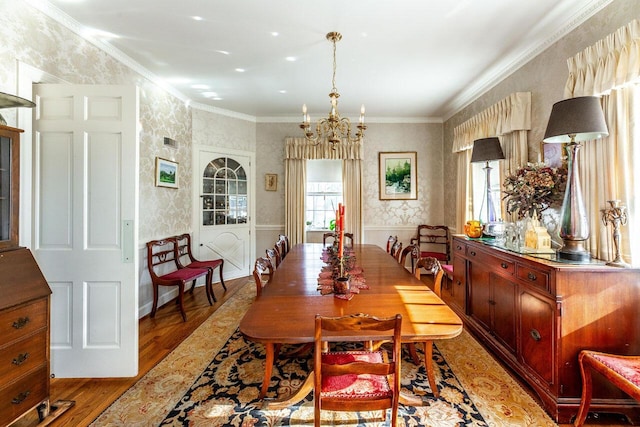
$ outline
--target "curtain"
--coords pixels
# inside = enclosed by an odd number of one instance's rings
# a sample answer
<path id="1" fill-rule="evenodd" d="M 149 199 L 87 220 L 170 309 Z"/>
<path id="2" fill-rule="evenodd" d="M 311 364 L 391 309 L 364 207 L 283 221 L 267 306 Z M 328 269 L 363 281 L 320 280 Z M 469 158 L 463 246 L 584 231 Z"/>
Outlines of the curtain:
<path id="1" fill-rule="evenodd" d="M 474 141 L 478 139 L 496 136 L 500 138 L 502 148 L 505 155 L 505 160 L 500 162 L 500 183 L 508 173 L 512 173 L 518 168 L 527 164 L 528 156 L 527 132 L 531 127 L 531 92 L 518 92 L 513 94 L 454 128 L 453 152 L 456 156 L 457 174 L 456 229 L 462 230 L 466 221 L 472 218 L 472 192 L 473 184 L 471 176 L 471 165 L 470 161 Z M 505 213 L 503 208 L 503 218 Z"/>
<path id="2" fill-rule="evenodd" d="M 632 142 L 640 140 L 640 21 L 635 20 L 567 60 L 569 75 L 565 88 L 565 97 L 592 96 L 601 96 L 601 102 L 610 136 L 597 140 L 584 142 L 580 153 L 579 168 L 583 197 L 587 211 L 591 232 L 587 243 L 592 256 L 602 259 L 613 259 L 615 251 L 610 225 L 605 225 L 601 219 L 601 209 L 608 207 L 608 200 L 620 199 L 628 208 L 628 225 L 620 228 L 621 236 L 621 253 L 625 261 L 636 264 L 640 263 L 640 243 L 631 237 L 640 234 L 640 215 L 636 201 L 640 195 L 640 155 Z"/>
<path id="3" fill-rule="evenodd" d="M 305 239 L 306 160 L 321 159 L 342 159 L 343 196 L 345 208 L 345 230 L 350 231 L 354 234 L 354 243 L 362 242 L 363 233 L 362 208 L 362 160 L 363 156 L 362 147 L 362 142 L 353 142 L 343 141 L 334 148 L 326 139 L 315 146 L 304 138 L 296 138 L 290 137 L 285 139 L 285 230 L 290 239 L 291 244 L 303 243 Z"/>

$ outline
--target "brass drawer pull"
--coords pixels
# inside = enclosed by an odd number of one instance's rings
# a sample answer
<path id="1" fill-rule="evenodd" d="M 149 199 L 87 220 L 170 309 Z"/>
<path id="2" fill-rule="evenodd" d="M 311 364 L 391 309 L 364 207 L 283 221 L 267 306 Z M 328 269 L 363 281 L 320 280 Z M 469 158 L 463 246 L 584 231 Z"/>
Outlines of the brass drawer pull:
<path id="1" fill-rule="evenodd" d="M 537 279 L 537 276 L 534 274 L 530 272 L 529 272 L 527 276 L 529 280 L 534 281 L 538 280 Z"/>
<path id="2" fill-rule="evenodd" d="M 462 247 L 460 245 L 456 245 L 456 250 L 460 251 L 461 249 L 462 251 Z"/>
<path id="3" fill-rule="evenodd" d="M 508 265 L 507 264 L 503 262 L 502 264 L 501 262 L 501 266 L 503 269 L 507 269 L 508 267 Z"/>
<path id="4" fill-rule="evenodd" d="M 26 326 L 30 321 L 29 317 L 22 317 L 12 323 L 13 328 L 16 329 L 20 329 Z"/>
<path id="5" fill-rule="evenodd" d="M 471 251 L 470 254 L 470 255 L 475 256 L 476 256 L 476 252 L 475 251 Z"/>
<path id="6" fill-rule="evenodd" d="M 530 332 L 531 337 L 536 341 L 540 341 L 541 340 L 541 336 L 539 332 L 535 329 L 532 329 Z"/>
<path id="7" fill-rule="evenodd" d="M 13 364 L 18 366 L 25 362 L 29 357 L 29 353 L 27 351 L 26 353 L 22 353 L 20 354 L 15 358 L 14 358 L 12 362 Z"/>
<path id="8" fill-rule="evenodd" d="M 30 394 L 30 391 L 26 391 L 21 393 L 20 394 L 12 399 L 12 404 L 19 404 L 23 402 Z"/>

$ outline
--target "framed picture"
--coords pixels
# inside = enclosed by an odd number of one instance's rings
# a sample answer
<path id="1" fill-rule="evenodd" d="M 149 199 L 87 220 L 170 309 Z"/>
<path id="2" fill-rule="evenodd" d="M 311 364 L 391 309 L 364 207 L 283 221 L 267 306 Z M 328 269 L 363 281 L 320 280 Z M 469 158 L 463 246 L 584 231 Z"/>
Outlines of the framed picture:
<path id="1" fill-rule="evenodd" d="M 542 159 L 548 166 L 556 168 L 562 166 L 566 166 L 567 158 L 566 147 L 567 143 L 546 143 L 542 142 Z"/>
<path id="2" fill-rule="evenodd" d="M 379 196 L 380 200 L 408 200 L 417 199 L 417 152 L 379 152 Z"/>
<path id="3" fill-rule="evenodd" d="M 178 180 L 178 163 L 176 162 L 158 157 L 156 157 L 155 182 L 155 186 L 161 187 L 178 188 L 179 181 Z"/>
<path id="4" fill-rule="evenodd" d="M 268 191 L 277 191 L 277 174 L 265 174 L 265 190 Z"/>

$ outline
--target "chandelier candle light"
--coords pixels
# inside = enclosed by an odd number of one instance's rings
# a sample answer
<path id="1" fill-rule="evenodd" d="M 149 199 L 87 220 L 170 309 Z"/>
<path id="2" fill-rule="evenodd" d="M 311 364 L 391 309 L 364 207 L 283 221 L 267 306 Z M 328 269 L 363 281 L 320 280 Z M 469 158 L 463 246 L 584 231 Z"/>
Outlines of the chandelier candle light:
<path id="1" fill-rule="evenodd" d="M 331 108 L 328 117 L 320 119 L 317 123 L 315 134 L 310 129 L 310 117 L 307 111 L 306 103 L 302 106 L 303 120 L 299 127 L 304 131 L 306 139 L 316 145 L 326 139 L 331 143 L 333 150 L 344 139 L 352 142 L 361 141 L 364 135 L 366 128 L 364 124 L 364 116 L 365 110 L 364 105 L 361 106 L 359 122 L 357 126 L 358 130 L 354 138 L 351 135 L 351 123 L 349 119 L 341 117 L 338 110 L 338 99 L 340 95 L 336 87 L 336 43 L 342 39 L 342 35 L 338 32 L 330 32 L 325 36 L 333 45 L 333 66 L 332 89 L 329 95 L 331 104 Z"/>
<path id="2" fill-rule="evenodd" d="M 588 239 L 590 233 L 586 210 L 583 200 L 579 175 L 578 152 L 582 145 L 578 142 L 597 139 L 607 136 L 608 131 L 599 98 L 594 96 L 586 96 L 567 99 L 558 102 L 553 105 L 546 131 L 543 139 L 544 143 L 567 143 L 566 148 L 568 156 L 568 178 L 561 211 L 561 221 L 560 236 L 563 240 L 563 247 L 558 250 L 558 258 L 581 262 L 589 260 L 591 256 L 584 246 L 584 242 Z"/>

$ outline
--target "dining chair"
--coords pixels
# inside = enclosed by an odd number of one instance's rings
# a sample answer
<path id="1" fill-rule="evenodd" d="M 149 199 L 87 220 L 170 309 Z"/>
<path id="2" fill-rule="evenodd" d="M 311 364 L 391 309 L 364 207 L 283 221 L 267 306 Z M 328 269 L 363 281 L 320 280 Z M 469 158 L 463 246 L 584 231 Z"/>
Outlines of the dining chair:
<path id="1" fill-rule="evenodd" d="M 444 271 L 446 280 L 451 283 L 453 282 L 453 265 L 449 263 L 451 259 L 450 248 L 451 237 L 449 227 L 445 225 L 434 225 L 422 224 L 418 226 L 416 236 L 411 239 L 411 243 L 420 246 L 420 257 L 434 257 L 439 260 Z"/>
<path id="2" fill-rule="evenodd" d="M 206 293 L 210 303 L 212 297 L 214 302 L 217 302 L 213 289 L 213 272 L 218 269 L 221 284 L 224 290 L 227 290 L 223 277 L 224 258 L 200 261 L 195 258 L 192 253 L 191 236 L 188 232 L 174 237 L 176 240 L 176 248 L 178 252 L 177 261 L 181 268 L 205 268 L 209 269 L 211 273 L 209 282 L 206 285 Z"/>
<path id="3" fill-rule="evenodd" d="M 181 268 L 177 260 L 178 256 L 177 246 L 175 237 L 159 240 L 153 240 L 146 243 L 147 249 L 147 265 L 152 283 L 153 291 L 153 304 L 150 316 L 152 319 L 157 311 L 159 286 L 174 286 L 178 288 L 177 302 L 184 322 L 188 319 L 184 308 L 184 294 L 187 283 L 192 282 L 190 291 L 192 294 L 198 277 L 205 277 L 205 284 L 211 281 L 211 270 L 207 268 Z M 211 301 L 208 294 L 207 296 L 211 305 Z"/>
<path id="4" fill-rule="evenodd" d="M 271 248 L 269 248 L 265 250 L 266 257 L 270 260 L 274 270 L 278 268 L 281 262 L 280 254 L 279 253 L 275 247 Z"/>
<path id="5" fill-rule="evenodd" d="M 586 419 L 591 402 L 593 389 L 592 384 L 592 371 L 598 372 L 603 377 L 635 400 L 640 401 L 640 356 L 618 355 L 589 350 L 582 350 L 579 355 L 578 358 L 582 379 L 582 389 L 581 400 L 577 416 L 574 421 L 574 426 L 579 427 L 583 426 Z"/>
<path id="6" fill-rule="evenodd" d="M 402 242 L 398 241 L 397 240 L 391 248 L 390 255 L 399 262 L 399 257 L 401 253 L 402 249 Z"/>
<path id="7" fill-rule="evenodd" d="M 278 253 L 279 257 L 279 261 L 278 264 L 283 261 L 286 256 L 286 243 L 284 240 L 278 239 L 275 243 L 274 247 Z"/>
<path id="8" fill-rule="evenodd" d="M 332 243 L 337 240 L 337 233 L 333 232 L 327 232 L 323 234 L 323 246 L 327 246 L 327 242 Z M 345 241 L 345 245 L 348 246 L 353 246 L 353 238 L 354 240 L 353 233 L 344 232 Z"/>
<path id="9" fill-rule="evenodd" d="M 269 281 L 272 277 L 274 272 L 274 268 L 269 258 L 265 257 L 260 257 L 256 259 L 254 266 L 253 277 L 256 285 L 256 289 L 257 297 L 260 297 L 262 293 L 262 289 L 267 285 Z"/>
<path id="10" fill-rule="evenodd" d="M 387 241 L 386 248 L 386 252 L 390 254 L 391 252 L 392 247 L 395 245 L 398 240 L 398 238 L 399 237 L 390 235 Z"/>
<path id="11" fill-rule="evenodd" d="M 419 257 L 415 263 L 413 273 L 418 280 L 421 280 L 421 272 L 424 268 L 428 273 L 433 275 L 433 291 L 439 298 L 441 295 L 442 283 L 444 272 L 439 261 L 433 257 Z M 425 358 L 425 367 L 430 387 L 434 396 L 437 398 L 439 397 L 439 392 L 435 378 L 432 358 L 433 352 L 433 341 L 424 341 L 423 347 Z M 415 364 L 419 366 L 420 360 L 414 343 L 409 343 L 409 352 Z"/>
<path id="12" fill-rule="evenodd" d="M 284 250 L 285 256 L 289 253 L 290 249 L 290 242 L 288 236 L 281 234 L 279 236 L 279 240 L 284 241 Z"/>
<path id="13" fill-rule="evenodd" d="M 408 245 L 401 250 L 398 259 L 399 264 L 404 267 L 406 267 L 406 262 L 408 256 L 411 260 L 411 270 L 413 273 L 414 267 L 414 259 L 419 258 L 418 253 L 419 255 L 418 249 L 416 245 Z"/>
<path id="14" fill-rule="evenodd" d="M 362 313 L 339 317 L 324 317 L 320 315 L 315 316 L 314 353 L 314 426 L 320 426 L 321 409 L 337 411 L 364 411 L 383 410 L 382 419 L 386 419 L 386 409 L 391 408 L 391 426 L 396 426 L 397 422 L 401 372 L 401 330 L 402 318 L 400 314 L 387 318 L 378 318 Z M 361 336 L 369 331 L 388 332 L 387 336 L 381 334 L 380 338 L 392 342 L 391 361 L 384 350 L 372 350 L 328 351 L 330 342 L 362 341 Z"/>

